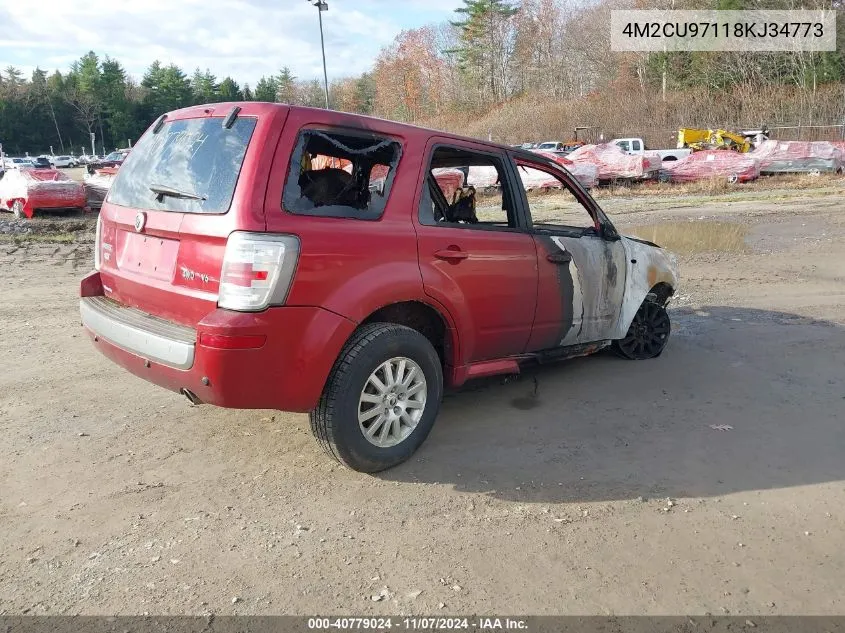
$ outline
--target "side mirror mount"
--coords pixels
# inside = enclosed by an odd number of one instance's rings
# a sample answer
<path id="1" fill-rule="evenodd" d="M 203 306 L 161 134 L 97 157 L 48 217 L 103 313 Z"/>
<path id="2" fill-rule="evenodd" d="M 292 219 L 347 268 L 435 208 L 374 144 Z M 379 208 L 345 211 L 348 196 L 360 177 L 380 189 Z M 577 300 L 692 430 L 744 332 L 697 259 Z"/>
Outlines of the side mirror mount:
<path id="1" fill-rule="evenodd" d="M 620 235 L 612 225 L 608 223 L 601 223 L 601 234 L 604 239 L 610 241 L 615 241 L 620 239 Z"/>

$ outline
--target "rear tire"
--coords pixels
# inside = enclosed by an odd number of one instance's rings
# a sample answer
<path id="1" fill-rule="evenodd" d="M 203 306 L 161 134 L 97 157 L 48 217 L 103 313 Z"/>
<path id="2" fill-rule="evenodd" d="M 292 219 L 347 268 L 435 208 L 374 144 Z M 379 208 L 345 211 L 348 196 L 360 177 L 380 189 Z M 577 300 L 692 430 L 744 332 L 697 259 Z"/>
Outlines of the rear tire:
<path id="1" fill-rule="evenodd" d="M 443 391 L 443 375 L 439 356 L 427 338 L 412 328 L 389 323 L 373 323 L 360 327 L 343 348 L 330 374 L 318 405 L 310 414 L 311 429 L 319 443 L 328 454 L 344 465 L 356 471 L 371 473 L 387 469 L 408 459 L 427 438 L 438 413 Z"/>

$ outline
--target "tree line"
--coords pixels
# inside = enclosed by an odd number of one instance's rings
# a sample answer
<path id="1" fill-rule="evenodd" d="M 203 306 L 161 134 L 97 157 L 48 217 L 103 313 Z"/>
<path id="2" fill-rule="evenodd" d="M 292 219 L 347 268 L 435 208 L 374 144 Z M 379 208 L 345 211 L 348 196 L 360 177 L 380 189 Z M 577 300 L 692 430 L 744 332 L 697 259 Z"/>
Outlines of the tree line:
<path id="1" fill-rule="evenodd" d="M 209 70 L 196 69 L 190 76 L 175 64 L 152 63 L 139 82 L 129 75 L 119 61 L 108 57 L 101 58 L 93 50 L 81 57 L 64 73 L 58 70 L 50 74 L 38 67 L 28 79 L 17 68 L 10 66 L 0 72 L 0 140 L 7 154 L 42 153 L 52 147 L 55 153 L 90 153 L 91 133 L 95 134 L 97 152 L 106 152 L 125 146 L 139 137 L 152 121 L 162 113 L 195 104 L 248 100 L 273 101 L 323 107 L 325 102 L 323 85 L 317 80 L 299 81 L 288 68 L 283 68 L 278 75 L 261 78 L 253 88 L 228 76 L 220 79 Z M 331 90 L 347 108 L 363 112 L 371 111 L 373 88 L 369 74 L 350 80 L 335 81 Z"/>
<path id="2" fill-rule="evenodd" d="M 618 8 L 734 9 L 789 8 L 792 0 L 601 0 L 587 4 L 572 0 L 464 0 L 450 21 L 401 32 L 377 57 L 371 70 L 358 76 L 336 79 L 330 85 L 330 106 L 336 109 L 425 124 L 510 141 L 569 135 L 573 127 L 607 127 L 632 132 L 644 126 L 719 125 L 796 121 L 805 125 L 845 118 L 845 48 L 831 53 L 614 53 L 609 48 L 610 10 Z M 120 61 L 91 52 L 81 57 L 64 72 L 36 69 L 28 79 L 12 66 L 0 72 L 0 140 L 8 154 L 45 152 L 51 145 L 56 153 L 90 152 L 90 133 L 96 134 L 98 151 L 110 151 L 135 139 L 163 112 L 191 105 L 236 100 L 259 100 L 323 107 L 326 101 L 320 80 L 296 78 L 284 64 L 277 75 L 262 78 L 253 86 L 197 68 L 191 75 L 175 65 L 153 61 L 139 82 L 128 74 Z M 845 31 L 841 0 L 808 0 L 802 7 L 835 9 L 840 42 Z"/>
<path id="3" fill-rule="evenodd" d="M 425 123 L 431 126 L 507 142 L 570 138 L 576 127 L 586 128 L 585 135 L 646 135 L 650 129 L 662 135 L 681 126 L 720 127 L 784 124 L 808 128 L 827 123 L 845 124 L 845 19 L 842 0 L 804 0 L 799 8 L 835 10 L 839 48 L 836 52 L 730 52 L 624 53 L 611 51 L 609 26 L 612 9 L 794 9 L 793 0 L 601 0 L 585 3 L 574 0 L 464 0 L 453 21 L 402 32 L 378 57 L 373 70 L 377 91 L 373 112 L 381 117 Z"/>

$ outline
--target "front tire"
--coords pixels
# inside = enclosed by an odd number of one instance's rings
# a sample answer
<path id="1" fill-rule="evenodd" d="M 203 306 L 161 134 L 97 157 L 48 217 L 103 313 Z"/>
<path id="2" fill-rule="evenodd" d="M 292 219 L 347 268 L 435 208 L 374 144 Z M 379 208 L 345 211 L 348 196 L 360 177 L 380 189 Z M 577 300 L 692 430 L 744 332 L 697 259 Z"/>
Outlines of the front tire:
<path id="1" fill-rule="evenodd" d="M 346 466 L 357 471 L 371 473 L 387 469 L 408 459 L 426 439 L 438 414 L 443 388 L 442 368 L 438 354 L 427 338 L 412 328 L 388 323 L 372 323 L 358 329 L 344 347 L 331 372 L 318 405 L 310 414 L 312 432 L 327 453 Z"/>
<path id="2" fill-rule="evenodd" d="M 671 329 L 670 319 L 666 307 L 656 302 L 647 299 L 640 307 L 631 324 L 625 338 L 613 342 L 612 346 L 615 352 L 625 358 L 632 360 L 643 360 L 657 357 L 661 354 L 667 343 L 670 335 Z"/>
<path id="3" fill-rule="evenodd" d="M 26 217 L 24 211 L 24 206 L 22 200 L 16 200 L 12 205 L 11 209 L 16 219 L 23 219 Z"/>

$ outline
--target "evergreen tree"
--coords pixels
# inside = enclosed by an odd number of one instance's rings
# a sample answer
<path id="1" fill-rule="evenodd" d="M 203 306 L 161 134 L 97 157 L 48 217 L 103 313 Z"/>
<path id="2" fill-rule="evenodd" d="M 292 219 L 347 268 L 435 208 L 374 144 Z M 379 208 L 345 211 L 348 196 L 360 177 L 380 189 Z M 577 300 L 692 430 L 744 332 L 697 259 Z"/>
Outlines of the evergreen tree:
<path id="1" fill-rule="evenodd" d="M 296 102 L 296 77 L 293 76 L 289 68 L 286 65 L 275 79 L 276 87 L 276 94 L 274 100 L 283 103 L 292 104 Z"/>
<path id="2" fill-rule="evenodd" d="M 277 93 L 277 86 L 276 79 L 272 77 L 268 78 L 262 76 L 257 83 L 254 92 L 254 97 L 256 101 L 260 101 L 271 102 L 275 101 Z"/>
<path id="3" fill-rule="evenodd" d="M 463 0 L 464 6 L 455 10 L 463 19 L 451 23 L 460 33 L 460 47 L 451 52 L 457 53 L 460 66 L 466 75 L 478 83 L 485 82 L 492 98 L 496 99 L 506 97 L 508 87 L 501 66 L 506 56 L 507 44 L 507 29 L 502 27 L 518 13 L 518 8 L 506 0 Z"/>
<path id="4" fill-rule="evenodd" d="M 211 103 L 218 100 L 218 93 L 219 87 L 216 82 L 216 78 L 207 68 L 203 73 L 198 67 L 194 73 L 191 80 L 191 87 L 195 104 L 202 104 Z"/>
<path id="5" fill-rule="evenodd" d="M 221 83 L 219 89 L 219 96 L 221 101 L 240 101 L 244 100 L 243 94 L 237 82 L 236 82 L 230 77 L 226 77 Z"/>

